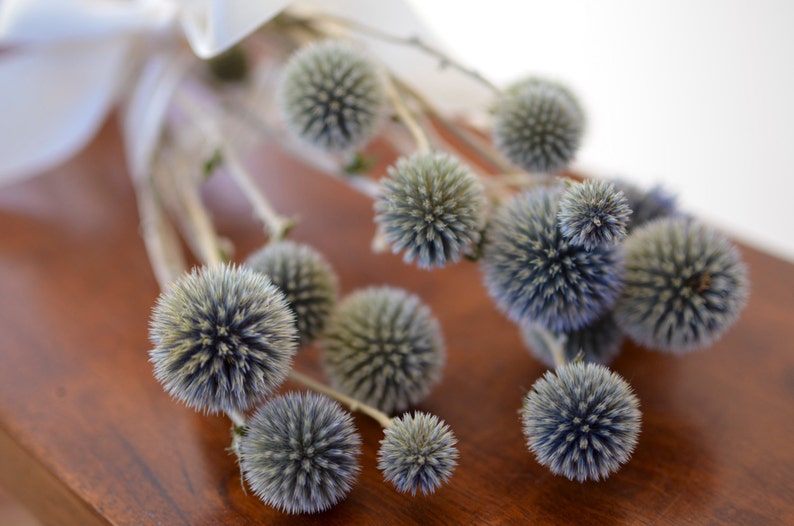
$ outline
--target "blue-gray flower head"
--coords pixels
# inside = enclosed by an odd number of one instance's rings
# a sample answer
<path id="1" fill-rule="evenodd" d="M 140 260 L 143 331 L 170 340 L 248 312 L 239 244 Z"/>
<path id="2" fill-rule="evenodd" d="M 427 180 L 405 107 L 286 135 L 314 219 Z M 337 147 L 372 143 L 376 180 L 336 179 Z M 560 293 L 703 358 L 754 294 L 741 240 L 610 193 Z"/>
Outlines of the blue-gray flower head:
<path id="1" fill-rule="evenodd" d="M 563 352 L 567 362 L 573 361 L 581 353 L 583 361 L 607 365 L 615 359 L 619 353 L 624 336 L 615 323 L 610 312 L 597 320 L 578 330 L 568 333 L 552 332 L 537 324 L 531 323 L 522 325 L 521 330 L 523 341 L 532 354 L 548 367 L 553 368 L 555 364 L 549 345 L 564 335 Z"/>
<path id="2" fill-rule="evenodd" d="M 150 339 L 155 348 L 149 352 L 154 366 L 154 374 L 167 392 L 190 407 L 206 412 L 241 411 L 251 408 L 281 384 L 289 372 L 297 346 L 297 333 L 293 314 L 283 294 L 265 277 L 249 269 L 232 265 L 220 265 L 198 269 L 176 280 L 169 289 L 161 294 L 153 310 L 150 326 Z"/>
<path id="3" fill-rule="evenodd" d="M 588 251 L 584 247 L 572 245 L 561 236 L 557 223 L 558 204 L 561 188 L 540 187 L 515 197 L 497 210 L 486 232 L 486 241 L 481 261 L 485 282 L 495 303 L 512 319 L 520 324 L 534 322 L 554 331 L 573 331 L 583 327 L 603 314 L 614 302 L 620 286 L 621 259 L 615 247 L 600 246 Z"/>
<path id="4" fill-rule="evenodd" d="M 266 402 L 251 418 L 240 441 L 241 467 L 248 485 L 263 502 L 283 512 L 292 514 L 321 512 L 340 502 L 350 491 L 360 471 L 359 460 L 361 439 L 354 426 L 351 416 L 336 403 L 323 395 L 311 393 L 290 392 Z"/>
<path id="5" fill-rule="evenodd" d="M 582 482 L 607 478 L 629 460 L 636 446 L 641 426 L 641 415 L 639 401 L 626 381 L 603 365 L 589 363 L 575 362 L 545 373 L 534 385 L 525 398 L 521 411 L 522 424 L 528 447 L 535 455 L 539 463 L 547 467 L 555 474 Z"/>
<path id="6" fill-rule="evenodd" d="M 479 241 L 483 220 L 482 208 L 484 203 L 483 188 L 475 176 L 455 158 L 444 153 L 417 153 L 409 157 L 400 159 L 395 166 L 389 169 L 389 177 L 384 179 L 382 193 L 375 205 L 377 223 L 395 252 L 404 252 L 404 259 L 407 263 L 416 260 L 420 268 L 435 268 L 459 261 L 461 255 Z"/>
<path id="7" fill-rule="evenodd" d="M 365 55 L 350 44 L 342 41 L 328 40 L 308 45 L 294 54 L 286 64 L 282 82 L 279 87 L 278 97 L 282 117 L 290 130 L 307 143 L 328 151 L 348 151 L 361 146 L 373 137 L 382 119 L 385 98 L 381 80 L 375 67 Z"/>
<path id="8" fill-rule="evenodd" d="M 557 216 L 562 236 L 574 245 L 579 245 L 589 250 L 601 245 L 614 245 L 626 236 L 629 219 L 632 212 L 623 193 L 619 191 L 610 183 L 599 180 L 587 180 L 581 183 L 577 183 L 568 188 L 561 198 Z"/>
<path id="9" fill-rule="evenodd" d="M 266 275 L 285 295 L 288 302 L 296 315 L 296 322 L 301 346 L 307 345 L 321 333 L 330 314 L 337 301 L 338 287 L 336 275 L 328 262 L 318 251 L 307 245 L 286 241 L 269 243 L 247 258 L 246 265 L 256 271 Z"/>
<path id="10" fill-rule="evenodd" d="M 676 200 L 676 196 L 658 185 L 646 190 L 626 181 L 616 179 L 613 183 L 617 190 L 623 192 L 632 211 L 627 229 L 629 233 L 634 229 L 656 218 L 672 216 L 678 213 Z"/>
<path id="11" fill-rule="evenodd" d="M 672 353 L 684 353 L 709 345 L 721 337 L 738 318 L 748 296 L 747 270 L 736 247 L 722 233 L 693 219 L 680 217 L 658 219 L 634 231 L 625 241 L 626 259 L 625 286 L 615 307 L 615 319 L 621 329 L 636 342 L 648 347 Z"/>
<path id="12" fill-rule="evenodd" d="M 496 146 L 510 161 L 530 172 L 553 173 L 565 168 L 574 157 L 580 145 L 584 129 L 584 114 L 577 100 L 569 90 L 561 85 L 547 80 L 533 78 L 518 83 L 505 91 L 495 105 L 494 112 L 493 138 Z"/>
<path id="13" fill-rule="evenodd" d="M 429 308 L 416 296 L 403 290 L 389 287 L 371 287 L 353 293 L 341 301 L 327 326 L 323 341 L 325 367 L 333 385 L 343 392 L 386 413 L 403 410 L 425 398 L 440 379 L 445 358 L 444 345 L 440 327 Z"/>
<path id="14" fill-rule="evenodd" d="M 398 491 L 415 495 L 419 491 L 425 494 L 431 494 L 449 480 L 457 464 L 458 452 L 456 446 L 457 440 L 448 425 L 434 415 L 420 412 L 416 412 L 412 415 L 408 413 L 392 420 L 392 424 L 386 428 L 379 452 L 378 468 L 383 472 L 385 479 L 393 484 Z"/>

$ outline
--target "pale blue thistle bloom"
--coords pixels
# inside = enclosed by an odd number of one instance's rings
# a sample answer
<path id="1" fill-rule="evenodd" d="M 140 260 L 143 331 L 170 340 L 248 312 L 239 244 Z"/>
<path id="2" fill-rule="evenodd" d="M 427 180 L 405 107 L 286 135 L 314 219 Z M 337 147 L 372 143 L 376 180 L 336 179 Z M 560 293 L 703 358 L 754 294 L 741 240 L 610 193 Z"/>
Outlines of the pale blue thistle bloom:
<path id="1" fill-rule="evenodd" d="M 396 166 L 389 168 L 389 177 L 382 181 L 382 191 L 375 205 L 377 223 L 394 252 L 404 252 L 404 261 L 409 262 L 416 261 L 420 268 L 442 267 L 460 260 L 461 256 L 479 241 L 483 220 L 484 191 L 476 176 L 455 158 L 445 153 L 419 153 L 399 159 Z"/>
<path id="2" fill-rule="evenodd" d="M 263 502 L 283 512 L 293 514 L 321 512 L 340 502 L 350 491 L 360 471 L 359 460 L 361 439 L 354 426 L 352 418 L 340 405 L 323 395 L 312 393 L 290 392 L 266 402 L 250 419 L 240 438 L 240 460 L 245 479 L 252 490 Z"/>
<path id="3" fill-rule="evenodd" d="M 323 255 L 308 245 L 285 241 L 269 243 L 248 257 L 245 265 L 267 276 L 285 295 L 287 301 L 296 315 L 296 321 L 301 347 L 308 345 L 321 333 L 329 316 L 337 301 L 338 293 L 338 281 L 332 268 Z"/>
<path id="4" fill-rule="evenodd" d="M 155 348 L 149 352 L 155 375 L 167 392 L 190 407 L 205 412 L 222 412 L 243 411 L 252 407 L 273 391 L 287 378 L 297 346 L 297 334 L 294 315 L 282 293 L 265 277 L 247 268 L 224 264 L 196 269 L 178 279 L 160 295 L 153 310 L 150 326 L 150 339 Z"/>
<path id="5" fill-rule="evenodd" d="M 457 464 L 458 452 L 456 446 L 457 440 L 448 425 L 434 415 L 417 411 L 412 415 L 408 413 L 393 419 L 391 425 L 385 429 L 384 438 L 381 442 L 378 458 L 378 467 L 383 473 L 385 480 L 392 483 L 398 491 L 415 495 L 419 490 L 424 494 L 431 494 L 449 480 Z"/>
<path id="6" fill-rule="evenodd" d="M 563 336 L 563 354 L 566 361 L 572 361 L 581 355 L 583 361 L 607 365 L 613 361 L 620 352 L 622 342 L 624 338 L 622 333 L 615 323 L 610 312 L 582 328 L 568 333 L 552 332 L 537 324 L 531 323 L 521 325 L 521 335 L 526 346 L 533 355 L 548 367 L 555 367 L 554 359 L 549 345 Z"/>
<path id="7" fill-rule="evenodd" d="M 577 100 L 569 90 L 560 84 L 539 78 L 532 78 L 515 84 L 505 91 L 494 107 L 493 139 L 496 146 L 507 158 L 518 166 L 531 172 L 554 173 L 566 167 L 574 157 L 580 145 L 584 129 L 584 114 Z"/>
<path id="8" fill-rule="evenodd" d="M 637 444 L 641 423 L 639 401 L 626 381 L 603 365 L 589 363 L 575 362 L 560 367 L 555 371 L 547 371 L 526 396 L 520 414 L 528 447 L 535 455 L 539 463 L 549 468 L 554 474 L 580 481 L 606 479 L 629 460 Z"/>
<path id="9" fill-rule="evenodd" d="M 572 184 L 561 197 L 557 216 L 562 236 L 572 244 L 582 246 L 589 250 L 601 245 L 614 245 L 625 237 L 630 216 L 632 212 L 623 193 L 616 190 L 613 184 L 600 180 L 587 180 L 581 183 Z"/>
<path id="10" fill-rule="evenodd" d="M 672 217 L 655 220 L 635 230 L 625 241 L 626 259 L 625 285 L 615 308 L 615 319 L 621 329 L 636 342 L 647 347 L 667 352 L 680 354 L 713 344 L 735 322 L 746 303 L 748 292 L 747 270 L 736 247 L 720 232 L 691 218 Z"/>
<path id="11" fill-rule="evenodd" d="M 613 183 L 617 190 L 623 192 L 629 207 L 633 211 L 626 228 L 629 233 L 634 229 L 656 218 L 672 216 L 678 214 L 676 196 L 658 185 L 646 190 L 632 183 L 617 179 Z"/>
<path id="12" fill-rule="evenodd" d="M 428 307 L 416 296 L 400 289 L 388 287 L 371 287 L 353 293 L 342 300 L 329 321 L 322 343 L 325 367 L 334 387 L 351 396 L 386 413 L 403 410 L 425 398 L 440 379 L 445 358 L 444 345 L 439 324 Z"/>
<path id="13" fill-rule="evenodd" d="M 599 246 L 588 251 L 584 247 L 572 245 L 562 237 L 557 224 L 557 214 L 561 188 L 539 187 L 514 197 L 497 210 L 486 232 L 486 241 L 481 262 L 485 283 L 496 304 L 513 320 L 520 324 L 533 322 L 553 331 L 568 332 L 580 329 L 604 314 L 613 304 L 619 291 L 622 268 L 620 255 L 615 247 Z"/>
<path id="14" fill-rule="evenodd" d="M 385 99 L 382 81 L 374 65 L 365 55 L 350 44 L 343 41 L 327 40 L 310 44 L 296 52 L 287 62 L 278 93 L 280 110 L 287 127 L 305 142 L 322 149 L 335 152 L 351 150 L 361 146 L 374 136 L 384 113 Z"/>

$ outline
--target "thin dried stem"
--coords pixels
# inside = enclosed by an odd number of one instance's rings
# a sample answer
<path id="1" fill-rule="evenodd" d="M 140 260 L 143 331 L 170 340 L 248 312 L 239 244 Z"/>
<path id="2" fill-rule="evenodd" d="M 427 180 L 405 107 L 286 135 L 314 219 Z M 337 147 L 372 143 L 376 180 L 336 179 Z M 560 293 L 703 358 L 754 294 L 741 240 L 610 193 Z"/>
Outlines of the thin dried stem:
<path id="1" fill-rule="evenodd" d="M 177 170 L 173 174 L 178 195 L 184 208 L 186 219 L 189 223 L 188 227 L 192 232 L 196 247 L 199 252 L 198 257 L 207 265 L 215 265 L 223 263 L 222 252 L 214 226 L 207 210 L 198 192 L 195 180 L 189 173 Z"/>
<path id="2" fill-rule="evenodd" d="M 162 290 L 167 290 L 173 280 L 186 271 L 186 264 L 179 240 L 172 224 L 169 222 L 154 188 L 150 177 L 146 176 L 134 177 L 134 185 L 140 217 L 141 231 L 151 266 L 159 285 Z"/>
<path id="3" fill-rule="evenodd" d="M 424 114 L 472 151 L 479 155 L 487 162 L 502 172 L 514 172 L 514 167 L 501 156 L 489 143 L 463 127 L 456 125 L 440 112 L 435 107 L 425 96 L 406 83 L 396 77 L 394 81 L 397 88 L 416 102 Z"/>
<path id="4" fill-rule="evenodd" d="M 307 376 L 292 369 L 289 376 L 293 380 L 313 390 L 326 395 L 336 400 L 347 407 L 354 412 L 359 412 L 372 418 L 380 424 L 385 429 L 391 425 L 392 419 L 385 413 L 373 407 L 363 403 L 334 389 Z"/>
<path id="5" fill-rule="evenodd" d="M 564 347 L 566 339 L 565 334 L 555 338 L 550 332 L 542 328 L 538 333 L 545 343 L 549 350 L 556 368 L 566 365 L 567 361 L 565 357 Z"/>
<path id="6" fill-rule="evenodd" d="M 446 53 L 430 45 L 417 36 L 407 37 L 392 34 L 347 18 L 326 14 L 318 14 L 308 17 L 301 17 L 293 15 L 284 15 L 284 19 L 289 22 L 313 26 L 317 23 L 329 23 L 354 32 L 386 42 L 413 47 L 432 57 L 437 59 L 442 67 L 447 67 L 456 70 L 473 79 L 493 92 L 497 94 L 501 93 L 501 89 L 477 71 L 454 59 Z"/>
<path id="7" fill-rule="evenodd" d="M 356 191 L 371 198 L 375 198 L 379 193 L 379 186 L 377 182 L 362 175 L 351 175 L 347 173 L 338 165 L 329 160 L 312 155 L 299 145 L 289 140 L 285 134 L 278 131 L 256 116 L 256 112 L 238 104 L 224 104 L 224 109 L 228 110 L 228 114 L 233 116 L 268 140 L 273 142 L 296 159 L 325 174 L 340 180 Z"/>
<path id="8" fill-rule="evenodd" d="M 226 167 L 251 204 L 256 214 L 264 225 L 270 237 L 271 242 L 283 239 L 288 231 L 294 226 L 295 220 L 279 215 L 265 195 L 258 187 L 230 144 L 213 119 L 194 101 L 188 97 L 183 90 L 175 94 L 175 101 L 184 112 L 203 130 L 207 137 L 217 145 L 221 153 L 222 162 Z"/>
<path id="9" fill-rule="evenodd" d="M 234 425 L 238 428 L 243 428 L 247 426 L 245 415 L 239 411 L 235 410 L 225 412 L 227 416 Z"/>
<path id="10" fill-rule="evenodd" d="M 224 164 L 241 189 L 247 196 L 256 213 L 268 230 L 271 242 L 282 240 L 294 225 L 296 221 L 278 214 L 263 192 L 259 189 L 251 176 L 233 150 L 226 141 L 221 141 L 221 151 Z"/>
<path id="11" fill-rule="evenodd" d="M 386 93 L 399 119 L 406 127 L 416 143 L 417 150 L 421 152 L 426 152 L 430 150 L 430 143 L 426 133 L 413 114 L 395 85 L 393 78 L 390 74 L 383 75 L 383 82 Z"/>

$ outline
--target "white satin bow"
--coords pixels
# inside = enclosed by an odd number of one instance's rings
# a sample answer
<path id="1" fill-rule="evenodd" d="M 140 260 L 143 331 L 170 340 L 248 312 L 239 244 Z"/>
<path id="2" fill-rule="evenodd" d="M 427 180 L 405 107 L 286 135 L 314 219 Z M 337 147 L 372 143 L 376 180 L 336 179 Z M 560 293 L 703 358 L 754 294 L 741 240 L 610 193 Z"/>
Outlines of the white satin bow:
<path id="1" fill-rule="evenodd" d="M 38 174 L 59 164 L 79 151 L 92 139 L 108 113 L 122 98 L 125 103 L 123 127 L 127 161 L 133 175 L 144 173 L 155 146 L 171 94 L 194 58 L 182 44 L 186 39 L 195 57 L 210 58 L 229 48 L 290 4 L 305 11 L 322 11 L 407 36 L 418 35 L 433 40 L 403 0 L 378 1 L 359 0 L 6 0 L 0 3 L 0 116 L 0 185 Z M 373 53 L 405 79 L 418 78 L 424 93 L 447 109 L 483 99 L 483 91 L 453 73 L 439 74 L 437 62 L 407 47 L 361 38 Z"/>

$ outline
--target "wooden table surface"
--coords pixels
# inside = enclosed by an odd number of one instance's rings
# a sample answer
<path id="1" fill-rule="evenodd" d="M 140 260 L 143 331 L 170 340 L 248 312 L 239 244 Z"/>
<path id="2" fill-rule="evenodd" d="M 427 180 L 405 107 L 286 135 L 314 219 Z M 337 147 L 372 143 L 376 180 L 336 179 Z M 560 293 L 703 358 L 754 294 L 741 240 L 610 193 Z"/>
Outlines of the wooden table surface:
<path id="1" fill-rule="evenodd" d="M 632 384 L 642 403 L 643 425 L 639 445 L 630 463 L 606 482 L 582 484 L 551 475 L 525 448 L 517 413 L 524 393 L 545 370 L 523 347 L 516 328 L 495 310 L 484 291 L 477 266 L 468 262 L 440 271 L 427 272 L 403 264 L 397 256 L 371 254 L 368 247 L 373 231 L 371 202 L 344 186 L 269 149 L 258 150 L 247 160 L 282 212 L 302 217 L 293 239 L 310 242 L 326 254 L 339 273 L 343 293 L 368 284 L 390 283 L 419 293 L 439 317 L 447 340 L 448 360 L 443 381 L 418 408 L 440 415 L 452 426 L 460 442 L 461 462 L 449 485 L 430 497 L 403 496 L 384 483 L 375 465 L 380 428 L 365 417 L 355 417 L 364 439 L 361 479 L 345 501 L 324 514 L 294 517 L 277 513 L 243 491 L 234 457 L 226 451 L 231 434 L 224 418 L 200 415 L 170 399 L 154 379 L 148 359 L 147 323 L 158 290 L 139 234 L 134 197 L 124 166 L 119 135 L 112 123 L 75 159 L 42 177 L 0 190 L 0 483 L 49 524 L 382 524 L 794 524 L 794 266 L 753 249 L 742 249 L 752 278 L 751 300 L 741 319 L 722 341 L 705 351 L 678 358 L 627 346 L 612 367 Z M 223 174 L 209 182 L 205 192 L 222 234 L 236 241 L 239 260 L 265 240 L 244 201 Z M 298 358 L 299 369 L 321 377 L 317 349 L 309 349 Z"/>

